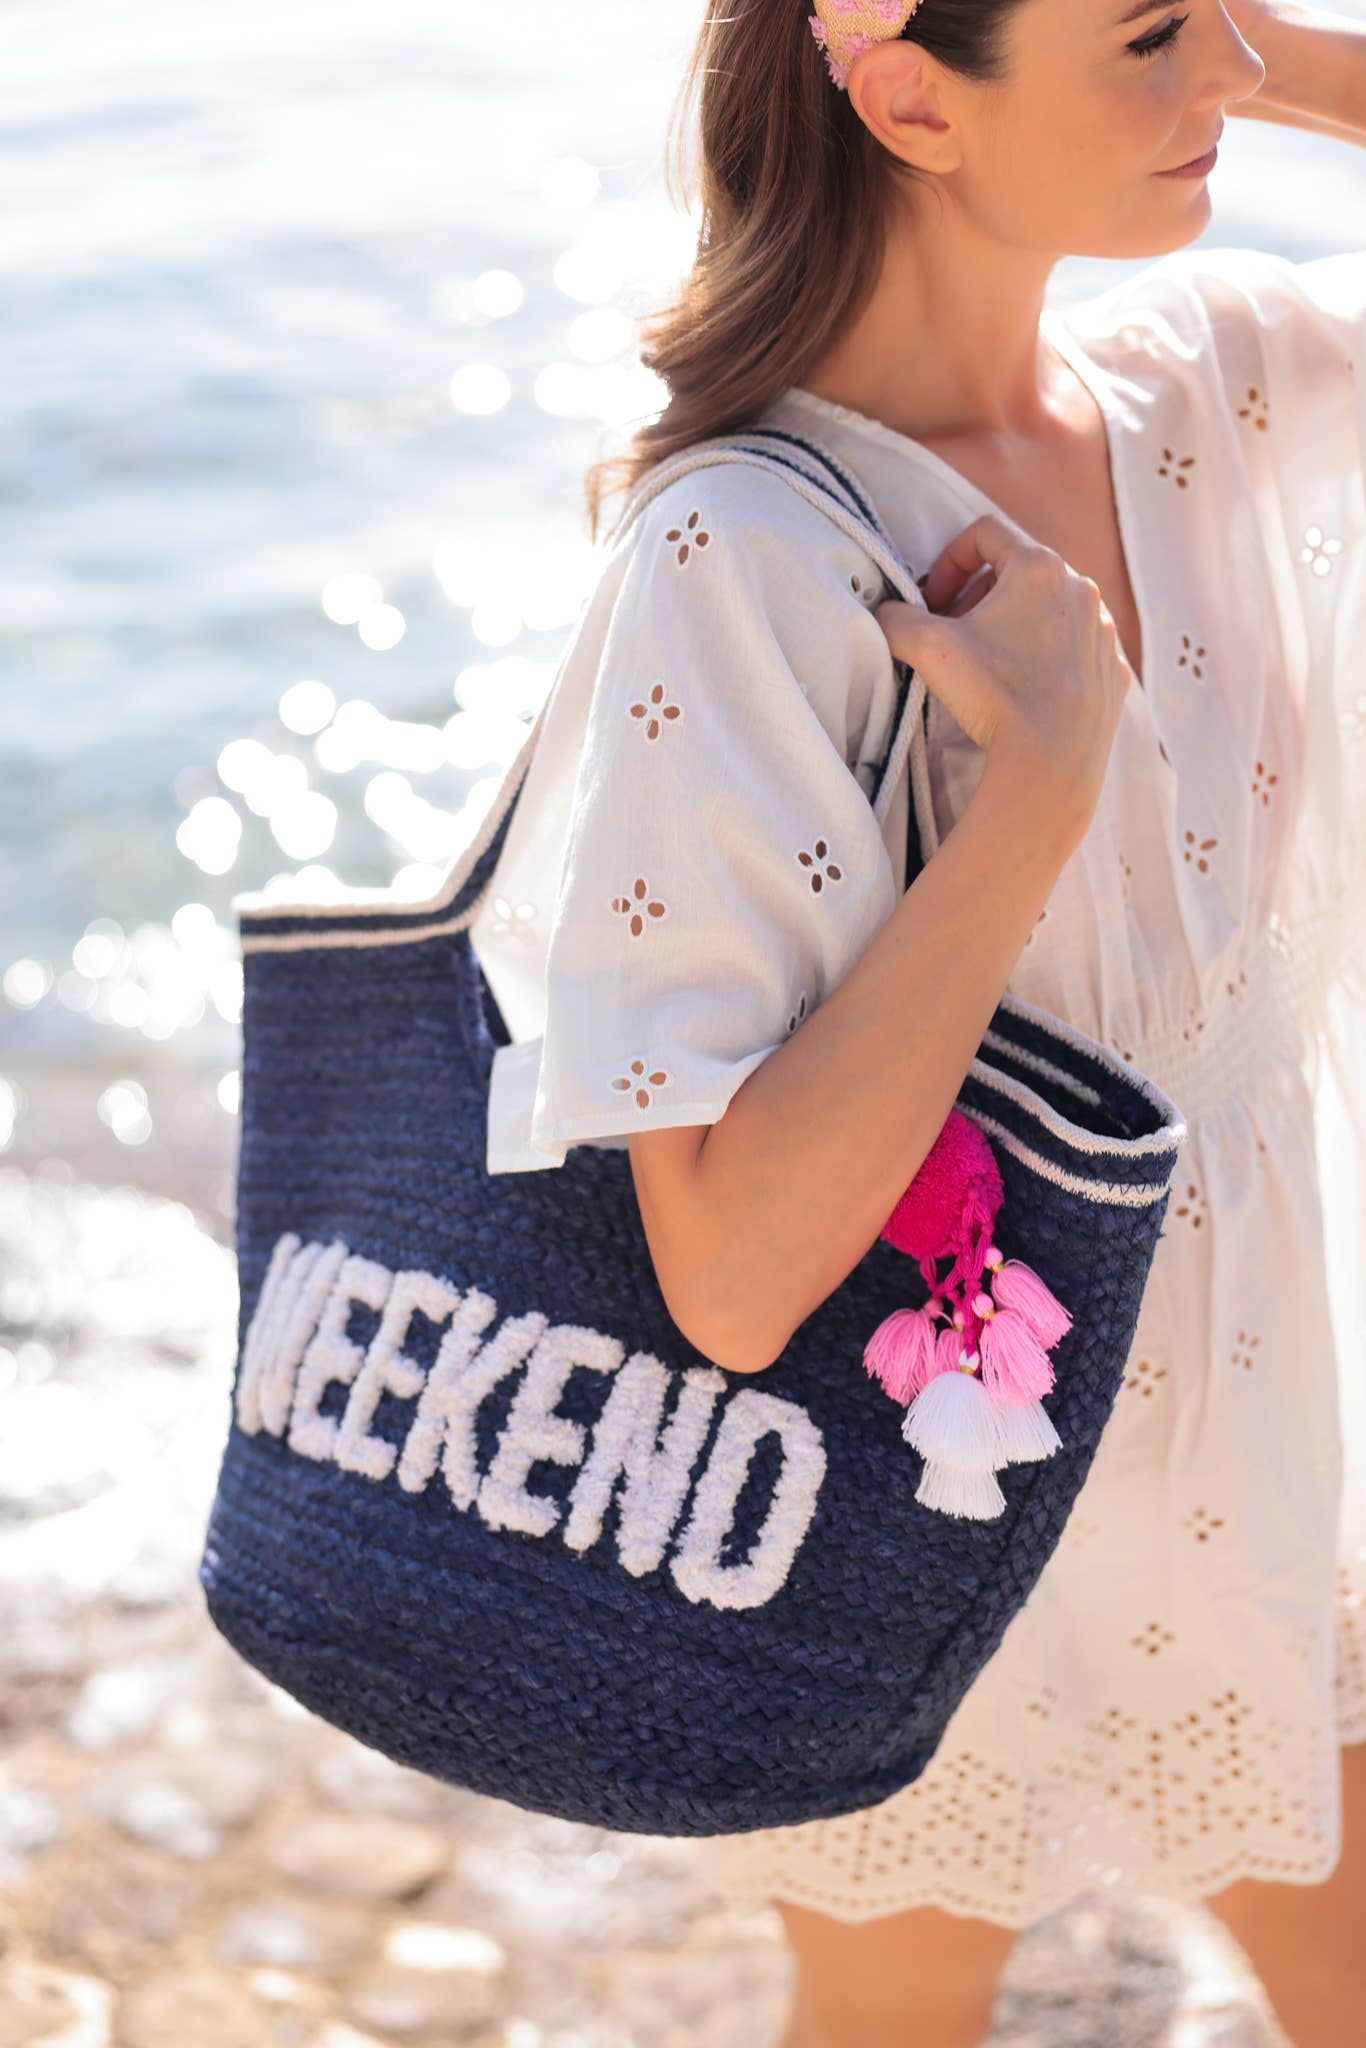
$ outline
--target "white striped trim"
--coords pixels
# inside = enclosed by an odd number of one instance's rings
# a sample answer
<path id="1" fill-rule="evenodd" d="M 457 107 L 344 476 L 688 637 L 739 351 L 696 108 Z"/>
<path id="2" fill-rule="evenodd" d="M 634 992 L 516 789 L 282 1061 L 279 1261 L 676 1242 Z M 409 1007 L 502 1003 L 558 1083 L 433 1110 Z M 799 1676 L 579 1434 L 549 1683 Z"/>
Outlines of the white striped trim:
<path id="1" fill-rule="evenodd" d="M 985 1033 L 982 1044 L 1019 1064 L 1043 1075 L 1093 1107 L 1099 1107 L 1102 1099 L 1099 1092 L 1040 1055 L 1020 1048 L 1002 1035 L 989 1030 Z"/>
<path id="2" fill-rule="evenodd" d="M 284 903 L 253 891 L 232 898 L 230 906 L 244 923 L 254 918 L 299 917 L 321 920 L 429 912 L 435 915 L 455 901 L 482 855 L 487 850 L 522 786 L 549 707 L 548 694 L 480 825 L 432 897 L 415 900 L 398 897 L 390 889 L 343 901 Z M 404 943 L 438 930 L 457 929 L 473 917 L 483 896 L 454 918 L 434 924 L 369 935 L 363 941 L 348 931 L 325 940 L 313 935 L 260 935 L 251 944 L 251 950 L 294 950 L 296 943 Z"/>
<path id="3" fill-rule="evenodd" d="M 1187 1131 L 1183 1113 L 1176 1102 L 1146 1074 L 1121 1059 L 1098 1040 L 1080 1028 L 1012 993 L 1005 993 L 999 1007 L 1041 1028 L 1048 1034 L 1081 1053 L 1127 1085 L 1143 1094 L 1163 1119 L 1169 1137 L 1174 1141 L 1184 1140 Z M 1152 1143 L 1154 1150 L 1161 1141 L 1161 1133 L 1154 1135 Z"/>
<path id="4" fill-rule="evenodd" d="M 1076 1151 L 1090 1155 L 1131 1157 L 1172 1150 L 1185 1135 L 1185 1125 L 1178 1120 L 1146 1135 L 1126 1138 L 1103 1137 L 1072 1121 L 1053 1108 L 1024 1083 L 992 1066 L 989 1062 L 974 1057 L 968 1071 L 971 1076 L 1026 1110 L 1038 1124 Z"/>
<path id="5" fill-rule="evenodd" d="M 1145 1207 L 1162 1198 L 1170 1186 L 1171 1174 L 1158 1186 L 1132 1186 L 1101 1181 L 1093 1182 L 1073 1174 L 1028 1147 L 1004 1126 L 984 1113 L 960 1104 L 964 1113 L 996 1139 L 999 1144 L 1035 1173 L 1068 1192 L 1091 1202 L 1122 1206 Z"/>
<path id="6" fill-rule="evenodd" d="M 366 932 L 360 932 L 347 928 L 336 930 L 321 929 L 285 934 L 260 934 L 249 936 L 244 926 L 239 947 L 242 953 L 287 952 L 343 947 L 358 949 L 409 943 L 439 934 L 457 932 L 472 922 L 483 900 L 482 896 L 460 913 L 445 919 L 417 926 Z M 302 915 L 318 906 L 290 906 L 277 914 Z"/>

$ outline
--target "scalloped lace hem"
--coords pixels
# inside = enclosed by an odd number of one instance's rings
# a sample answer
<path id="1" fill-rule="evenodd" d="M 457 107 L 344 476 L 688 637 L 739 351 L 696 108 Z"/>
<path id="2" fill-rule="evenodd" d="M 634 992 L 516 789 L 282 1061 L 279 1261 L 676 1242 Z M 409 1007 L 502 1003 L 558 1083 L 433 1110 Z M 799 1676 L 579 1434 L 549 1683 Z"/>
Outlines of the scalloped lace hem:
<path id="1" fill-rule="evenodd" d="M 1040 1817 L 1027 1796 L 1014 1856 L 1000 1853 L 1003 1816 L 980 1804 L 943 1805 L 943 1793 L 928 1799 L 921 1834 L 935 1845 L 922 1855 L 904 1804 L 914 1784 L 887 1803 L 827 1821 L 696 1840 L 702 1874 L 728 1903 L 741 1911 L 782 1900 L 855 1924 L 924 1905 L 1020 1931 L 1088 1896 L 1134 1896 L 1195 1905 L 1244 1877 L 1311 1886 L 1326 1882 L 1341 1859 L 1341 1808 L 1323 1782 L 1321 1805 L 1302 1798 L 1273 1806 L 1274 1824 L 1287 1826 L 1297 1845 L 1282 1852 L 1227 1841 L 1216 1854 L 1135 1853 L 1132 1837 L 1109 1855 L 1094 1839 L 1069 1860 L 1065 1851 L 1090 1830 L 1084 1821 L 1044 1839 Z M 1366 1697 L 1338 1721 L 1339 1740 L 1324 1752 L 1317 1775 L 1325 1782 L 1331 1769 L 1326 1758 L 1366 1740 Z M 979 1759 L 967 1753 L 946 1758 L 944 1773 L 989 1795 L 1006 1774 L 987 1777 Z M 1060 1857 L 1054 1872 L 1036 1864 L 1040 1853 Z M 1230 1811 L 1223 1825 L 1242 1828 L 1247 1817 Z"/>

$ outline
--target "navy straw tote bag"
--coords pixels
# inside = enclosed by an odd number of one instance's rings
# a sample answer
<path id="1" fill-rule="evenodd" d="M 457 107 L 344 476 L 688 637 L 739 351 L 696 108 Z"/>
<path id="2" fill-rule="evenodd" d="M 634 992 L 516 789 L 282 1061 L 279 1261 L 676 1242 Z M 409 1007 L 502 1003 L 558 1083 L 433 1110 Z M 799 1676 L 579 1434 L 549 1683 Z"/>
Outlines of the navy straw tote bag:
<path id="1" fill-rule="evenodd" d="M 1093 1039 L 1025 1002 L 1004 996 L 960 1089 L 955 1111 L 988 1140 L 1001 1176 L 996 1255 L 1025 1261 L 1072 1319 L 1052 1355 L 1057 1379 L 1042 1404 L 1060 1447 L 999 1471 L 1003 1508 L 986 1518 L 934 1510 L 916 1496 L 926 1468 L 863 1356 L 875 1329 L 928 1298 L 926 1277 L 884 1234 L 761 1375 L 728 1374 L 692 1348 L 670 1318 L 653 1272 L 625 1149 L 578 1145 L 557 1171 L 488 1175 L 485 1158 L 490 1062 L 508 1035 L 468 938 L 531 762 L 542 711 L 472 842 L 427 903 L 375 892 L 320 907 L 238 899 L 245 986 L 236 1223 L 241 1313 L 229 1428 L 199 1571 L 210 1618 L 243 1658 L 313 1712 L 400 1763 L 532 1811 L 626 1831 L 701 1837 L 842 1814 L 880 1802 L 918 1776 L 1055 1548 L 1117 1398 L 1185 1127 L 1167 1095 Z M 630 513 L 681 470 L 717 461 L 752 461 L 783 477 L 872 552 L 896 595 L 924 602 L 857 479 L 812 442 L 757 427 L 701 444 L 649 476 Z M 909 873 L 936 848 L 924 753 L 925 685 L 899 663 L 900 712 L 871 797 L 880 819 L 909 759 L 913 803 Z"/>

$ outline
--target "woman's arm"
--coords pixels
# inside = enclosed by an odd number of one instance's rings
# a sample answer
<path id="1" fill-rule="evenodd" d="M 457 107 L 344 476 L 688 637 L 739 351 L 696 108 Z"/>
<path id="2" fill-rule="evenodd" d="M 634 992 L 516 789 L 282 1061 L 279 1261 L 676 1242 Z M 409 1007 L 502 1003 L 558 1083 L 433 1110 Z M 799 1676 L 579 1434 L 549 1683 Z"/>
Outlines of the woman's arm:
<path id="1" fill-rule="evenodd" d="M 1087 824 L 1064 787 L 1027 787 L 988 757 L 979 789 L 841 985 L 745 1080 L 716 1125 L 643 1131 L 629 1142 L 636 1192 L 656 1272 L 671 1315 L 692 1343 L 721 1366 L 740 1373 L 761 1371 L 780 1355 L 794 1329 L 835 1289 L 869 1249 L 942 1127 L 1033 925 Z"/>
<path id="2" fill-rule="evenodd" d="M 1228 114 L 1296 127 L 1366 146 L 1366 22 L 1285 0 L 1224 0 L 1225 9 L 1245 42 L 1254 49 L 1267 69 L 1264 83 L 1253 96 L 1229 103 Z"/>

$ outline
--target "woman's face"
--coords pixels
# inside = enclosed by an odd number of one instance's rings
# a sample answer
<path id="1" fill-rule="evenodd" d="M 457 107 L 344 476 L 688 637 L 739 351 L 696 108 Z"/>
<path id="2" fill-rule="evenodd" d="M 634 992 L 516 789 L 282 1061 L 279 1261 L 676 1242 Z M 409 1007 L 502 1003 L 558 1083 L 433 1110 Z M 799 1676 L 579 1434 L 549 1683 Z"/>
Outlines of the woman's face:
<path id="1" fill-rule="evenodd" d="M 1257 92 L 1266 70 L 1218 0 L 1171 0 L 1171 4 L 1143 5 L 1134 20 L 1124 18 L 1140 0 L 1024 0 L 1007 22 L 1011 75 L 998 85 L 976 85 L 931 62 L 903 63 L 912 45 L 890 45 L 857 61 L 850 80 L 871 126 L 904 160 L 934 174 L 946 204 L 961 211 L 982 236 L 1022 249 L 1118 258 L 1162 253 L 1198 237 L 1209 216 L 1208 180 L 1161 174 L 1207 151 L 1220 135 L 1226 105 Z M 921 0 L 924 7 L 951 6 L 954 0 Z M 857 80 L 858 65 L 868 66 L 866 85 Z"/>

